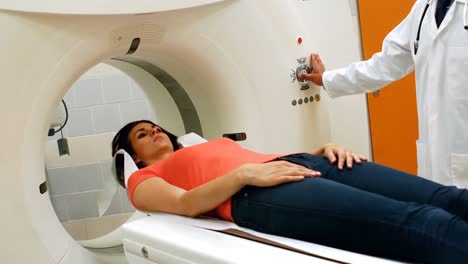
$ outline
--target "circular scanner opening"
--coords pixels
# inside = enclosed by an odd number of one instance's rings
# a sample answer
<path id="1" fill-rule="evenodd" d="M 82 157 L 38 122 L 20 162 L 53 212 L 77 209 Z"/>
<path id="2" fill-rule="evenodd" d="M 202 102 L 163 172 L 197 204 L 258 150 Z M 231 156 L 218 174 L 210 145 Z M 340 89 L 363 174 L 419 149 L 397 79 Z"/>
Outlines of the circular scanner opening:
<path id="1" fill-rule="evenodd" d="M 45 165 L 48 193 L 57 216 L 65 229 L 76 240 L 89 240 L 98 238 L 111 232 L 118 228 L 130 218 L 135 210 L 128 201 L 126 191 L 116 182 L 112 171 L 111 142 L 116 132 L 128 122 L 143 119 L 152 120 L 178 136 L 192 131 L 202 135 L 200 121 L 191 101 L 183 88 L 167 73 L 154 65 L 140 61 L 108 60 L 93 67 L 79 78 L 68 90 L 57 110 L 47 137 Z M 170 88 L 163 80 L 169 80 Z M 175 90 L 175 94 L 170 93 Z"/>

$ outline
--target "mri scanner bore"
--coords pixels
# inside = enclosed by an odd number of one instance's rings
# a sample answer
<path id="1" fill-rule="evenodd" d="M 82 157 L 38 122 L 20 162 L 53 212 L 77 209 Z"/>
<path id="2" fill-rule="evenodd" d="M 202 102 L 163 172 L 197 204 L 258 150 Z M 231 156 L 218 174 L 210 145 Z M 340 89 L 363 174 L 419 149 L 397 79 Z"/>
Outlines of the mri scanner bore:
<path id="1" fill-rule="evenodd" d="M 111 164 L 111 156 L 108 148 L 115 133 L 122 125 L 136 118 L 145 118 L 158 120 L 142 88 L 132 79 L 128 75 L 114 67 L 104 63 L 100 63 L 84 74 L 68 91 L 59 107 L 57 117 L 52 125 L 53 133 L 49 132 L 46 150 L 46 166 L 49 194 L 57 216 L 64 227 L 75 240 L 85 240 L 94 239 L 112 231 L 128 220 L 131 215 L 135 210 L 128 202 L 125 191 L 118 187 L 112 179 Z M 63 156 L 63 149 L 64 139 L 68 139 L 73 148 L 68 151 L 68 156 Z"/>

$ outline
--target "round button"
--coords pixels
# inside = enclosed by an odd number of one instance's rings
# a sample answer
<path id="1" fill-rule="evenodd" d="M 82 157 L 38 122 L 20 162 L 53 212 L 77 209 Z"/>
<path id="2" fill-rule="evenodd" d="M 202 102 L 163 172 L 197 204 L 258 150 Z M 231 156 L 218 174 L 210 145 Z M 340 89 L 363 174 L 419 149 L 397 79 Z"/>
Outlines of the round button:
<path id="1" fill-rule="evenodd" d="M 320 94 L 316 94 L 315 97 L 315 99 L 318 103 L 321 99 L 321 98 Z"/>
<path id="2" fill-rule="evenodd" d="M 306 97 L 304 100 L 304 104 L 305 102 L 307 104 L 309 101 L 310 100 Z"/>
<path id="3" fill-rule="evenodd" d="M 312 96 L 309 97 L 310 102 L 314 102 L 314 97 Z"/>
<path id="4" fill-rule="evenodd" d="M 297 105 L 297 101 L 295 100 L 293 100 L 292 103 L 293 106 L 296 106 Z"/>
<path id="5" fill-rule="evenodd" d="M 302 99 L 299 99 L 298 103 L 300 104 L 298 105 L 302 105 L 303 101 Z"/>

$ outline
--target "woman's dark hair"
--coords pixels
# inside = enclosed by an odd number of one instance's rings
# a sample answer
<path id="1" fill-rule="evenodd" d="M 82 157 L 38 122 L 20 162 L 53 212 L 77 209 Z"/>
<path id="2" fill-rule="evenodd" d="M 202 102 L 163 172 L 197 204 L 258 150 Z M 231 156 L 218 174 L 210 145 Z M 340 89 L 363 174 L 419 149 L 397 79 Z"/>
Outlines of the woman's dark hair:
<path id="1" fill-rule="evenodd" d="M 148 123 L 159 127 L 166 134 L 167 134 L 172 144 L 174 152 L 175 151 L 181 148 L 181 147 L 177 141 L 177 136 L 165 130 L 165 129 L 151 121 L 147 120 L 138 120 L 127 124 L 119 130 L 112 140 L 112 156 L 114 156 L 119 149 L 125 150 L 129 155 L 133 157 L 135 153 L 131 144 L 129 137 L 130 132 L 133 128 L 139 124 L 144 123 Z M 117 179 L 121 185 L 125 188 L 123 172 L 119 172 L 116 163 L 117 175 Z M 142 168 L 146 166 L 141 162 L 136 164 L 138 168 Z M 122 170 L 124 168 L 119 168 Z"/>

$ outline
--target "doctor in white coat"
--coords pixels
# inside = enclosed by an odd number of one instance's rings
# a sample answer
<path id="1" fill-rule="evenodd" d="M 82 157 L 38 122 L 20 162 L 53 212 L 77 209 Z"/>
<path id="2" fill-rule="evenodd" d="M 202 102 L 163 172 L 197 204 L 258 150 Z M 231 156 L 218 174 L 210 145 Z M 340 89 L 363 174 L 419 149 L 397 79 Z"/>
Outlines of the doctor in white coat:
<path id="1" fill-rule="evenodd" d="M 314 69 L 311 74 L 304 74 L 300 77 L 310 80 L 318 85 L 323 85 L 330 97 L 371 92 L 375 91 L 415 70 L 416 76 L 417 109 L 419 120 L 419 139 L 417 143 L 418 167 L 418 175 L 428 178 L 441 183 L 468 187 L 468 0 L 417 0 L 408 16 L 385 38 L 382 51 L 376 54 L 369 60 L 352 64 L 346 68 L 326 72 L 318 54 L 311 55 L 311 65 Z"/>

